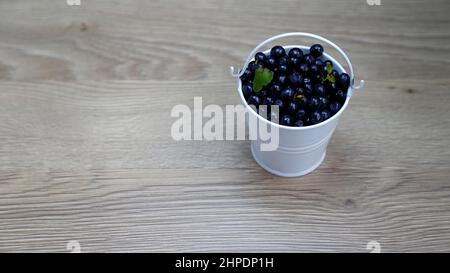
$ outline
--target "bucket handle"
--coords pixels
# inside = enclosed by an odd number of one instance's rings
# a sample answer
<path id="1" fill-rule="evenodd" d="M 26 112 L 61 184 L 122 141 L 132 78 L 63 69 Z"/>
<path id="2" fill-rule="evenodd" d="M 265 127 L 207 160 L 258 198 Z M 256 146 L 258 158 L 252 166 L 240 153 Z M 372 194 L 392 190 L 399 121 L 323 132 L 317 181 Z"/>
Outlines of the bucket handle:
<path id="1" fill-rule="evenodd" d="M 349 74 L 351 81 L 351 88 L 349 89 L 348 96 L 351 97 L 354 89 L 358 89 L 362 88 L 364 84 L 364 80 L 360 80 L 359 86 L 354 86 L 354 74 L 353 67 L 348 57 L 343 50 L 334 43 L 327 39 L 318 35 L 313 34 L 304 32 L 292 32 L 290 33 L 286 33 L 277 35 L 270 38 L 262 42 L 257 46 L 253 50 L 248 56 L 243 68 L 238 73 L 233 66 L 230 69 L 230 73 L 232 76 L 237 78 L 243 75 L 244 72 L 247 68 L 253 57 L 261 48 L 267 44 L 272 42 L 275 40 L 288 37 L 299 36 L 313 38 L 321 41 L 327 44 L 332 47 L 339 52 L 346 62 L 349 69 Z"/>

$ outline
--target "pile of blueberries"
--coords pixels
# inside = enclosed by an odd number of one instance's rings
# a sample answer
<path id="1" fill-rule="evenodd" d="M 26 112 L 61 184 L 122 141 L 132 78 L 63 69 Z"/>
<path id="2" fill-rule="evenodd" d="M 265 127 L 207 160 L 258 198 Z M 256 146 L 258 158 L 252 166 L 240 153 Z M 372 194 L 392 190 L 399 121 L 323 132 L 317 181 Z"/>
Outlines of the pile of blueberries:
<path id="1" fill-rule="evenodd" d="M 241 77 L 243 94 L 249 105 L 253 105 L 258 111 L 260 105 L 267 105 L 267 112 L 263 114 L 258 112 L 263 117 L 273 121 L 278 120 L 281 125 L 299 127 L 313 125 L 327 120 L 339 111 L 345 102 L 350 82 L 349 74 L 339 72 L 333 68 L 333 63 L 323 57 L 323 47 L 319 44 L 313 44 L 308 52 L 304 52 L 299 48 L 291 48 L 288 53 L 282 46 L 274 46 L 268 56 L 261 52 L 256 53 L 253 60 L 248 66 Z M 253 82 L 255 78 L 255 72 L 259 68 L 268 69 L 273 72 L 272 80 L 256 93 L 253 89 Z M 273 105 L 277 105 L 279 109 L 278 115 L 269 108 Z"/>

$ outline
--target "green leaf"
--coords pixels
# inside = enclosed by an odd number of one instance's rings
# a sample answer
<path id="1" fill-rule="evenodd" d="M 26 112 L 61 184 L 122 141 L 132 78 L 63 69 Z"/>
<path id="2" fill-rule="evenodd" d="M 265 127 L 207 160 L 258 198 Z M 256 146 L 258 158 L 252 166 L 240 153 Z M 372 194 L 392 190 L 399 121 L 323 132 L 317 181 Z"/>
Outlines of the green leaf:
<path id="1" fill-rule="evenodd" d="M 255 72 L 255 74 L 253 82 L 253 90 L 257 93 L 259 92 L 272 81 L 274 73 L 270 70 L 266 68 L 257 68 Z"/>
<path id="2" fill-rule="evenodd" d="M 330 74 L 329 76 L 328 74 L 328 79 L 331 83 L 335 83 L 336 81 L 335 77 L 334 76 Z"/>
<path id="3" fill-rule="evenodd" d="M 329 75 L 332 71 L 333 69 L 333 68 L 331 64 L 327 63 L 326 68 L 326 69 Z"/>
<path id="4" fill-rule="evenodd" d="M 305 96 L 301 95 L 297 95 L 296 94 L 295 99 L 301 99 Z"/>

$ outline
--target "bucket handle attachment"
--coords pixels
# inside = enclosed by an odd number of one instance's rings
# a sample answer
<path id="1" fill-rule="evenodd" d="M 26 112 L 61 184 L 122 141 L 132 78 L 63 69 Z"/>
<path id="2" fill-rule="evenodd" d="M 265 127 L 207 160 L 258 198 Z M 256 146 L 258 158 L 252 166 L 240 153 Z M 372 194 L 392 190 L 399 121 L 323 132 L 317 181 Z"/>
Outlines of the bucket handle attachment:
<path id="1" fill-rule="evenodd" d="M 244 72 L 247 68 L 253 57 L 261 48 L 267 44 L 272 42 L 275 40 L 288 37 L 299 36 L 313 38 L 321 41 L 334 48 L 343 57 L 346 62 L 349 69 L 349 74 L 351 81 L 351 88 L 349 89 L 348 96 L 351 97 L 353 92 L 353 90 L 362 88 L 364 85 L 364 80 L 360 80 L 359 85 L 355 86 L 354 83 L 355 82 L 354 75 L 353 67 L 348 57 L 343 50 L 334 43 L 327 39 L 318 35 L 313 34 L 304 32 L 292 32 L 290 33 L 286 33 L 277 35 L 270 38 L 262 42 L 257 46 L 253 50 L 248 56 L 243 68 L 239 71 L 236 71 L 235 67 L 230 67 L 230 73 L 232 77 L 238 78 L 243 75 Z"/>

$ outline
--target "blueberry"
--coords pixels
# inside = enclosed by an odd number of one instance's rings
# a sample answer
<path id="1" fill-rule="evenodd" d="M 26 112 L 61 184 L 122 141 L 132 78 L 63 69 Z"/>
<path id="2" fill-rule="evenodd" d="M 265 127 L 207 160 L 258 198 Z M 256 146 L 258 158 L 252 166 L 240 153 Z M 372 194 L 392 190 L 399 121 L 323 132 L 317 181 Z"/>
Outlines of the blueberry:
<path id="1" fill-rule="evenodd" d="M 278 99 L 271 105 L 273 105 L 278 106 L 279 108 L 280 113 L 283 108 L 284 110 L 284 102 L 282 100 Z"/>
<path id="2" fill-rule="evenodd" d="M 313 63 L 310 67 L 310 74 L 313 75 L 320 74 L 320 70 L 318 66 L 314 64 Z"/>
<path id="3" fill-rule="evenodd" d="M 278 84 L 273 84 L 270 88 L 271 94 L 275 96 L 279 96 L 281 92 L 282 89 L 280 85 Z"/>
<path id="4" fill-rule="evenodd" d="M 306 115 L 306 111 L 302 109 L 300 109 L 296 112 L 295 116 L 298 120 L 302 120 L 304 119 Z"/>
<path id="5" fill-rule="evenodd" d="M 314 87 L 314 95 L 319 96 L 325 96 L 325 87 L 321 84 L 316 84 Z"/>
<path id="6" fill-rule="evenodd" d="M 312 78 L 312 81 L 315 83 L 321 83 L 322 81 L 322 76 L 319 72 L 319 74 L 315 74 Z"/>
<path id="7" fill-rule="evenodd" d="M 244 72 L 242 76 L 239 78 L 244 81 L 249 80 L 253 78 L 253 72 L 249 69 L 247 68 Z"/>
<path id="8" fill-rule="evenodd" d="M 293 122 L 293 120 L 291 116 L 286 114 L 287 115 L 283 115 L 281 118 L 280 122 L 282 125 L 291 126 Z"/>
<path id="9" fill-rule="evenodd" d="M 318 111 L 314 111 L 311 113 L 310 120 L 311 125 L 313 125 L 321 122 L 322 120 L 322 116 L 320 112 Z"/>
<path id="10" fill-rule="evenodd" d="M 336 100 L 339 102 L 344 103 L 346 99 L 346 93 L 341 90 L 338 90 L 336 93 Z"/>
<path id="11" fill-rule="evenodd" d="M 325 85 L 326 90 L 329 94 L 333 94 L 336 93 L 337 89 L 337 85 L 334 83 L 327 82 Z"/>
<path id="12" fill-rule="evenodd" d="M 275 58 L 273 57 L 269 57 L 268 59 L 267 57 L 266 63 L 265 63 L 268 68 L 271 69 L 275 68 L 277 64 L 277 62 Z"/>
<path id="13" fill-rule="evenodd" d="M 290 57 L 287 59 L 287 63 L 290 68 L 294 68 L 298 66 L 300 62 L 300 59 L 295 57 Z"/>
<path id="14" fill-rule="evenodd" d="M 269 107 L 270 106 L 275 102 L 273 101 L 275 101 L 273 97 L 266 97 L 264 101 L 263 100 L 263 105 L 265 105 Z"/>
<path id="15" fill-rule="evenodd" d="M 313 93 L 313 89 L 312 84 L 304 84 L 304 87 L 305 93 L 307 96 L 311 96 Z"/>
<path id="16" fill-rule="evenodd" d="M 311 110 L 315 110 L 318 109 L 319 105 L 319 101 L 317 97 L 311 97 L 308 102 L 308 106 Z"/>
<path id="17" fill-rule="evenodd" d="M 338 102 L 334 101 L 336 102 L 331 102 L 329 107 L 330 109 L 331 114 L 333 115 L 339 111 L 341 109 L 342 105 Z"/>
<path id="18" fill-rule="evenodd" d="M 313 64 L 315 65 L 320 69 L 323 65 L 323 61 L 320 59 L 315 59 L 315 60 Z"/>
<path id="19" fill-rule="evenodd" d="M 304 96 L 305 97 L 303 97 L 298 100 L 299 106 L 301 108 L 306 108 L 308 106 L 309 102 L 308 98 Z"/>
<path id="20" fill-rule="evenodd" d="M 251 105 L 255 105 L 253 106 L 258 107 L 260 103 L 260 98 L 256 95 L 251 95 L 247 101 L 248 104 Z"/>
<path id="21" fill-rule="evenodd" d="M 300 87 L 295 87 L 294 90 L 295 95 L 304 95 L 305 93 L 305 92 L 304 88 Z"/>
<path id="22" fill-rule="evenodd" d="M 303 53 L 301 49 L 299 48 L 292 48 L 289 52 L 289 57 L 301 58 L 303 55 Z"/>
<path id="23" fill-rule="evenodd" d="M 324 109 L 328 107 L 329 101 L 326 97 L 319 97 L 318 100 L 319 102 L 318 109 Z"/>
<path id="24" fill-rule="evenodd" d="M 277 45 L 278 46 L 274 46 L 271 50 L 270 53 L 271 57 L 273 57 L 277 59 L 282 57 L 286 55 L 285 49 L 281 46 Z"/>
<path id="25" fill-rule="evenodd" d="M 264 64 L 267 58 L 265 54 L 261 52 L 259 52 L 255 54 L 255 61 L 257 61 L 259 63 Z"/>
<path id="26" fill-rule="evenodd" d="M 291 101 L 291 102 L 287 104 L 287 111 L 292 114 L 295 114 L 299 108 L 299 103 L 294 101 Z"/>
<path id="27" fill-rule="evenodd" d="M 262 90 L 259 94 L 260 102 L 264 102 L 264 101 L 267 97 L 268 93 L 267 95 L 268 92 L 266 90 Z"/>
<path id="28" fill-rule="evenodd" d="M 319 44 L 315 44 L 310 47 L 310 53 L 314 58 L 318 58 L 318 57 L 322 56 L 324 50 L 322 46 Z"/>
<path id="29" fill-rule="evenodd" d="M 299 66 L 298 71 L 304 75 L 306 75 L 309 71 L 310 70 L 309 65 L 305 63 L 301 63 Z"/>
<path id="30" fill-rule="evenodd" d="M 287 64 L 281 64 L 281 62 L 278 66 L 278 72 L 281 74 L 286 74 L 288 72 L 288 68 Z"/>
<path id="31" fill-rule="evenodd" d="M 313 56 L 309 54 L 305 54 L 303 57 L 303 62 L 309 65 L 313 64 L 315 60 Z"/>
<path id="32" fill-rule="evenodd" d="M 298 120 L 293 124 L 297 127 L 303 127 L 304 126 L 304 122 L 302 120 Z"/>
<path id="33" fill-rule="evenodd" d="M 294 90 L 289 87 L 288 87 L 283 90 L 282 91 L 280 95 L 280 98 L 285 101 L 291 100 L 292 99 L 294 95 Z"/>
<path id="34" fill-rule="evenodd" d="M 283 74 L 279 74 L 275 76 L 275 83 L 277 83 L 282 86 L 286 84 L 287 82 L 287 76 Z"/>
<path id="35" fill-rule="evenodd" d="M 303 83 L 306 84 L 311 84 L 312 82 L 311 78 L 307 77 L 306 76 L 303 80 Z"/>
<path id="36" fill-rule="evenodd" d="M 330 118 L 331 117 L 331 113 L 329 111 L 325 110 L 323 110 L 322 112 L 321 110 L 321 115 L 322 121 L 324 121 Z"/>
<path id="37" fill-rule="evenodd" d="M 255 71 L 256 67 L 256 63 L 255 61 L 251 61 L 248 65 L 248 69 L 253 72 Z"/>
<path id="38" fill-rule="evenodd" d="M 289 76 L 289 80 L 290 82 L 293 86 L 297 86 L 301 85 L 301 84 L 303 81 L 303 77 L 299 74 L 295 72 L 293 73 Z"/>
<path id="39" fill-rule="evenodd" d="M 338 83 L 340 87 L 344 90 L 348 90 L 348 89 L 350 85 L 350 76 L 347 74 L 345 73 L 341 73 L 338 79 Z"/>
<path id="40" fill-rule="evenodd" d="M 288 60 L 287 56 L 284 56 L 280 58 L 279 57 L 278 62 L 280 64 L 287 64 L 287 60 Z"/>
<path id="41" fill-rule="evenodd" d="M 247 99 L 251 96 L 253 90 L 252 85 L 248 84 L 246 84 L 242 86 L 242 92 L 246 100 Z"/>

